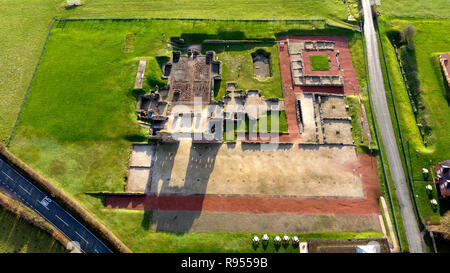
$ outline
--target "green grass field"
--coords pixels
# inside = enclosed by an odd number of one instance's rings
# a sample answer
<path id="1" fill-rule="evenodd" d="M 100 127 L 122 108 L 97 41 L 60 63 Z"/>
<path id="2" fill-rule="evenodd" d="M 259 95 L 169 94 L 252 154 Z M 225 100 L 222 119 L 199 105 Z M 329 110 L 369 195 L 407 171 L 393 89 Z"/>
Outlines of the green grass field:
<path id="1" fill-rule="evenodd" d="M 43 45 L 52 20 L 53 16 L 78 17 L 162 17 L 195 18 L 260 19 L 309 19 L 326 18 L 330 21 L 339 22 L 346 19 L 348 14 L 347 7 L 341 0 L 248 0 L 244 1 L 236 0 L 221 1 L 217 0 L 200 0 L 195 2 L 198 8 L 184 8 L 193 1 L 187 0 L 104 0 L 100 1 L 88 0 L 82 0 L 83 6 L 72 9 L 65 10 L 66 0 L 0 0 L 0 34 L 2 38 L 0 42 L 0 84 L 0 135 L 0 141 L 6 143 L 11 132 Z M 353 6 L 352 13 L 357 14 Z"/>
<path id="2" fill-rule="evenodd" d="M 450 17 L 450 5 L 448 0 L 423 0 L 419 1 L 403 0 L 380 0 L 381 5 L 376 8 L 380 11 L 382 15 L 396 16 L 413 17 Z"/>
<path id="3" fill-rule="evenodd" d="M 383 41 L 397 108 L 399 115 L 401 129 L 405 143 L 407 155 L 412 165 L 412 174 L 418 202 L 422 216 L 426 222 L 433 224 L 439 223 L 439 217 L 446 209 L 433 209 L 430 203 L 430 198 L 425 190 L 426 184 L 431 183 L 431 174 L 428 178 L 424 178 L 421 169 L 430 167 L 443 160 L 447 160 L 450 154 L 450 139 L 448 135 L 448 125 L 450 121 L 450 111 L 449 102 L 446 98 L 446 91 L 442 74 L 435 53 L 450 51 L 450 40 L 447 34 L 447 30 L 450 26 L 450 19 L 413 19 L 389 17 L 385 17 L 380 20 L 380 29 L 383 35 Z M 408 96 L 395 55 L 393 48 L 388 38 L 389 31 L 398 30 L 409 24 L 415 25 L 417 33 L 414 39 L 415 48 L 414 52 L 410 52 L 417 63 L 418 75 L 421 91 L 422 99 L 425 109 L 420 109 L 431 129 L 430 135 L 425 138 L 429 144 L 426 148 L 422 142 Z M 432 198 L 437 198 L 435 191 Z M 394 117 L 392 108 L 390 114 Z M 388 99 L 392 101 L 389 94 Z"/>
<path id="4" fill-rule="evenodd" d="M 309 18 L 320 18 L 327 17 L 331 19 L 340 20 L 346 19 L 348 14 L 346 6 L 339 0 L 274 0 L 270 1 L 266 0 L 230 0 L 226 1 L 216 0 L 201 0 L 195 1 L 195 7 L 190 6 L 193 2 L 190 0 L 146 0 L 142 1 L 136 0 L 104 0 L 100 1 L 90 0 L 85 0 L 83 6 L 74 9 L 68 13 L 72 16 L 107 17 L 115 16 L 122 17 L 153 17 L 176 18 L 209 18 L 232 19 L 276 19 Z"/>
<path id="5" fill-rule="evenodd" d="M 27 222 L 17 217 L 17 216 L 1 207 L 0 208 L 0 253 L 62 253 L 66 252 L 63 246 L 47 233 L 31 225 Z"/>
<path id="6" fill-rule="evenodd" d="M 330 68 L 328 57 L 328 55 L 312 55 L 310 56 L 311 66 L 313 70 L 329 70 Z"/>
<path id="7" fill-rule="evenodd" d="M 172 49 L 166 44 L 169 38 L 182 36 L 192 42 L 200 41 L 205 37 L 232 39 L 236 37 L 252 39 L 276 39 L 276 35 L 295 34 L 339 34 L 347 36 L 354 60 L 362 57 L 360 34 L 342 29 L 318 29 L 312 32 L 310 22 L 277 21 L 271 22 L 239 21 L 190 21 L 168 20 L 109 21 L 71 21 L 55 25 L 26 103 L 15 135 L 12 142 L 11 151 L 67 192 L 95 215 L 126 244 L 135 251 L 157 252 L 186 251 L 236 251 L 241 252 L 254 251 L 249 244 L 250 234 L 211 234 L 207 233 L 183 234 L 156 232 L 149 230 L 145 214 L 141 211 L 112 210 L 103 208 L 102 200 L 84 193 L 100 191 L 122 192 L 127 169 L 129 150 L 133 142 L 145 141 L 147 132 L 138 126 L 135 113 L 136 93 L 132 88 L 139 58 L 143 57 L 148 60 L 145 88 L 150 88 L 156 83 L 160 83 L 161 61 L 168 59 Z M 122 52 L 127 33 L 137 33 L 133 52 Z M 254 48 L 231 51 L 236 54 L 248 55 Z M 363 67 L 355 64 L 358 76 L 364 75 Z M 336 234 L 306 235 L 307 236 L 332 237 Z M 242 85 L 248 84 L 248 88 L 252 87 L 252 80 L 242 81 Z M 273 85 L 270 81 L 258 83 L 269 86 Z M 244 78 L 253 76 L 248 69 Z M 341 239 L 351 235 L 343 233 Z M 262 88 L 263 96 L 266 89 Z"/>

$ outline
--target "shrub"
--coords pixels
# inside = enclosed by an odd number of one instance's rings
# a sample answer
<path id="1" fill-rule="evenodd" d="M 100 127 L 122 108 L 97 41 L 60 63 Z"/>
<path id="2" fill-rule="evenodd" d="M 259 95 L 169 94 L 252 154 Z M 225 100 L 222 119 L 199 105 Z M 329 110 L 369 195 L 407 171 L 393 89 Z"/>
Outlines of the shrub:
<path id="1" fill-rule="evenodd" d="M 407 44 L 408 49 L 414 49 L 415 45 L 414 47 L 413 39 L 416 33 L 416 28 L 412 25 L 408 25 L 404 27 L 403 28 L 401 32 L 401 40 Z"/>

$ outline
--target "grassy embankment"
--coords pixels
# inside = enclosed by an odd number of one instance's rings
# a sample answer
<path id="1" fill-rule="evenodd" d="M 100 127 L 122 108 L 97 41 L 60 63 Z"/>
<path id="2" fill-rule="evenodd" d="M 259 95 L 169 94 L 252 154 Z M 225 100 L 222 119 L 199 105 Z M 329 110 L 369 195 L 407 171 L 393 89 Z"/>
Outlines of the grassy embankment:
<path id="1" fill-rule="evenodd" d="M 448 96 L 436 53 L 450 51 L 449 41 L 446 31 L 450 26 L 450 19 L 431 19 L 382 17 L 379 22 L 388 66 L 402 134 L 408 159 L 411 165 L 411 172 L 420 212 L 426 224 L 439 224 L 439 218 L 448 208 L 441 203 L 436 209 L 430 203 L 430 198 L 437 198 L 436 190 L 430 195 L 424 187 L 428 184 L 432 184 L 432 176 L 425 177 L 422 173 L 422 168 L 430 168 L 440 161 L 447 160 L 450 153 L 450 142 L 447 125 L 450 121 L 450 112 Z M 409 84 L 413 89 L 413 98 L 418 106 L 418 114 L 415 116 L 404 84 L 393 46 L 390 40 L 395 32 L 400 30 L 407 25 L 415 25 L 417 33 L 414 39 L 415 49 L 410 51 L 404 45 L 399 49 L 404 67 L 408 76 Z M 425 131 L 425 140 L 428 146 L 424 146 L 417 124 L 422 122 L 428 127 Z M 387 88 L 387 95 L 397 137 L 399 136 L 392 105 L 392 98 Z M 412 77 L 417 79 L 417 83 L 411 84 Z M 402 151 L 401 143 L 398 148 Z"/>

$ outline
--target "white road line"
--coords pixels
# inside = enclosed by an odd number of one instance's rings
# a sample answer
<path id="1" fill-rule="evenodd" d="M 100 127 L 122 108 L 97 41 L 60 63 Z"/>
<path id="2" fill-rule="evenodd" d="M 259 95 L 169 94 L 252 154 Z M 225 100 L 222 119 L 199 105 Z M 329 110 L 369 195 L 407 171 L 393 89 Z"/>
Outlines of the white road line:
<path id="1" fill-rule="evenodd" d="M 57 215 L 55 214 L 56 219 L 57 218 L 67 226 L 70 226 L 68 224 Z"/>
<path id="2" fill-rule="evenodd" d="M 41 204 L 45 209 L 49 210 L 49 208 L 45 206 L 40 202 L 37 203 Z"/>
<path id="3" fill-rule="evenodd" d="M 82 239 L 86 242 L 87 245 L 88 243 L 89 242 L 76 231 L 74 232 Z"/>
<path id="4" fill-rule="evenodd" d="M 23 187 L 20 185 L 18 185 L 21 189 L 25 191 L 28 195 L 31 195 L 29 191 L 28 191 Z"/>
<path id="5" fill-rule="evenodd" d="M 9 179 L 13 180 L 8 174 L 2 171 L 2 173 L 8 177 Z"/>

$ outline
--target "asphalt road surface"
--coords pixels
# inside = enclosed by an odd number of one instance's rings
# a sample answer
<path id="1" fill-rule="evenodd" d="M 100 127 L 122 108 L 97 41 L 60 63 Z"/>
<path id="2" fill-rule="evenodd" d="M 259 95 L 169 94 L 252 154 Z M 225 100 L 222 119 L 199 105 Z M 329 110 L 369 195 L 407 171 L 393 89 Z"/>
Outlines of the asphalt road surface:
<path id="1" fill-rule="evenodd" d="M 386 97 L 378 47 L 377 36 L 371 16 L 370 0 L 362 0 L 364 12 L 364 32 L 366 43 L 371 92 L 371 96 L 379 129 L 381 135 L 388 161 L 403 221 L 410 253 L 419 253 L 426 252 L 425 248 L 415 215 L 411 198 L 398 148 Z"/>
<path id="2" fill-rule="evenodd" d="M 26 205 L 34 210 L 52 224 L 72 241 L 78 243 L 82 252 L 89 253 L 113 253 L 110 249 L 72 216 L 59 205 L 51 199 L 4 161 L 0 158 L 0 187 L 3 187 L 22 201 Z"/>

